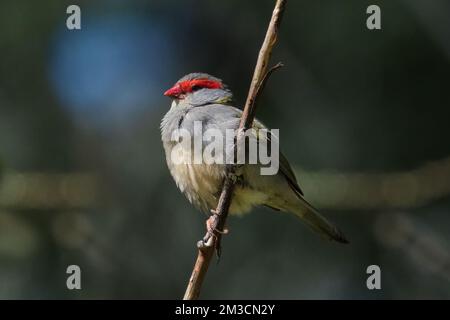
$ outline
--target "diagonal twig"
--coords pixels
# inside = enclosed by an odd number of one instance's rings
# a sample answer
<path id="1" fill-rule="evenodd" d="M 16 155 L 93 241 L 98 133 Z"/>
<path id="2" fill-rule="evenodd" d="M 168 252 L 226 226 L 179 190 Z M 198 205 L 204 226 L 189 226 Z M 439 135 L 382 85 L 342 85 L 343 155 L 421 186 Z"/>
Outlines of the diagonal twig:
<path id="1" fill-rule="evenodd" d="M 198 299 L 202 284 L 215 250 L 220 256 L 221 248 L 220 243 L 232 198 L 236 179 L 235 172 L 235 166 L 227 166 L 227 174 L 224 180 L 221 193 L 217 207 L 210 219 L 209 228 L 210 228 L 203 239 L 198 242 L 198 255 L 184 297 L 185 300 L 189 300 Z M 265 38 L 259 53 L 252 80 L 249 91 L 241 118 L 237 140 L 243 135 L 244 131 L 252 127 L 256 109 L 256 101 L 269 77 L 273 72 L 283 66 L 279 63 L 268 71 L 268 66 L 273 48 L 277 40 L 278 35 L 278 31 L 287 0 L 277 0 L 272 15 L 266 34 Z"/>

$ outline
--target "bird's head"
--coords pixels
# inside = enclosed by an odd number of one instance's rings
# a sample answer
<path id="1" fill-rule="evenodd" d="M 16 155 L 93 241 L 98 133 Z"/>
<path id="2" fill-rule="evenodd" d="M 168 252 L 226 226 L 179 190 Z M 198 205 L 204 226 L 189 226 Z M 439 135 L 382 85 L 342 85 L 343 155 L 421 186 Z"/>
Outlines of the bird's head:
<path id="1" fill-rule="evenodd" d="M 166 91 L 163 95 L 170 97 L 175 100 L 184 102 L 195 106 L 208 104 L 209 103 L 222 103 L 224 104 L 232 100 L 232 93 L 227 88 L 221 79 L 217 78 L 205 73 L 192 73 L 183 77 L 175 83 L 175 85 Z"/>

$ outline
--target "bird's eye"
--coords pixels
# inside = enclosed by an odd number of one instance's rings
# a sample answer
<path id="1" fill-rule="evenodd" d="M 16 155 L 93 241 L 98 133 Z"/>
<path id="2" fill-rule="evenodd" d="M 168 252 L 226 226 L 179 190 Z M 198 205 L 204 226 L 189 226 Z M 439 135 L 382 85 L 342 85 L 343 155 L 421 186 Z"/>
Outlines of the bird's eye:
<path id="1" fill-rule="evenodd" d="M 191 90 L 194 91 L 196 91 L 202 88 L 202 87 L 198 85 L 193 85 L 195 86 L 192 86 Z"/>

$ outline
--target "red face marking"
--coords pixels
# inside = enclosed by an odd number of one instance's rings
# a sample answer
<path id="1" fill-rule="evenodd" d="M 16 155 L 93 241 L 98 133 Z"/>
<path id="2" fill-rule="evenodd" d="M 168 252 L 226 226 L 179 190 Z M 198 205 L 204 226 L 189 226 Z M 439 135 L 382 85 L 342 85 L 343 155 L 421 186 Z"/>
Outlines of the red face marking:
<path id="1" fill-rule="evenodd" d="M 205 79 L 195 79 L 191 80 L 188 80 L 180 82 L 176 84 L 171 88 L 164 93 L 165 96 L 176 98 L 183 98 L 185 94 L 190 93 L 199 89 L 205 88 L 214 89 L 223 88 L 222 83 L 213 80 Z"/>

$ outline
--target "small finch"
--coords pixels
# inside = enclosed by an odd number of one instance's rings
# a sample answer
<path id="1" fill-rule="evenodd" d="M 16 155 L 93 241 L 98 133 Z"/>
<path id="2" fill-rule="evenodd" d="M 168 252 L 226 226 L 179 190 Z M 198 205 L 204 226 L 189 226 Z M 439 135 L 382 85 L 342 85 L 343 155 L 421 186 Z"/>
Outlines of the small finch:
<path id="1" fill-rule="evenodd" d="M 220 79 L 204 73 L 192 73 L 183 77 L 171 88 L 163 94 L 173 99 L 171 107 L 163 119 L 161 125 L 162 140 L 166 156 L 167 164 L 171 174 L 180 190 L 195 207 L 207 213 L 216 208 L 226 173 L 226 164 L 220 163 L 192 163 L 192 161 L 174 161 L 172 152 L 175 146 L 184 146 L 173 139 L 173 132 L 182 129 L 192 134 L 194 140 L 197 133 L 194 129 L 194 122 L 201 123 L 203 130 L 212 129 L 221 131 L 225 137 L 227 130 L 238 130 L 242 111 L 231 105 L 232 94 Z M 279 171 L 274 175 L 261 175 L 261 164 L 244 164 L 239 166 L 237 171 L 238 175 L 230 208 L 230 214 L 241 214 L 250 211 L 253 206 L 263 205 L 279 211 L 292 213 L 314 230 L 327 239 L 343 243 L 348 243 L 342 232 L 325 218 L 305 200 L 291 166 L 285 157 L 279 152 Z M 181 152 L 177 156 L 191 155 L 193 150 L 191 145 L 184 145 L 185 153 Z M 253 125 L 255 132 L 266 127 L 255 118 Z M 263 138 L 259 135 L 257 139 Z"/>

